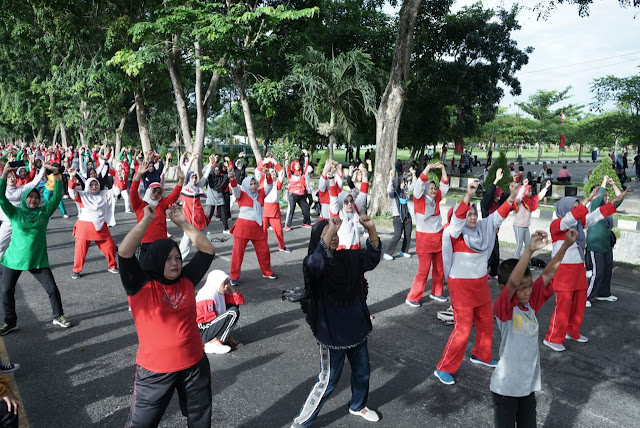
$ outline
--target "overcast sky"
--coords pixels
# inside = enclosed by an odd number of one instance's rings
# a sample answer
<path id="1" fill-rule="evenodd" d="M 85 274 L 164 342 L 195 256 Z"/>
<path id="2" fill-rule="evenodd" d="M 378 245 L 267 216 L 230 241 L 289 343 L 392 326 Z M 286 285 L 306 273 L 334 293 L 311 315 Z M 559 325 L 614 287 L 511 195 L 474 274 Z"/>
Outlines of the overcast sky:
<path id="1" fill-rule="evenodd" d="M 536 13 L 530 10 L 523 10 L 518 17 L 522 29 L 514 33 L 513 37 L 521 48 L 532 46 L 535 50 L 529 57 L 529 63 L 516 74 L 522 84 L 522 94 L 514 98 L 505 89 L 505 95 L 500 105 L 516 111 L 515 101 L 527 101 L 529 95 L 540 89 L 545 90 L 562 90 L 568 86 L 572 85 L 570 103 L 587 105 L 586 111 L 593 100 L 589 88 L 593 79 L 609 75 L 625 77 L 640 73 L 640 8 L 620 8 L 617 0 L 595 1 L 590 8 L 590 16 L 581 18 L 575 5 L 562 5 L 552 12 L 547 20 L 537 20 Z M 486 0 L 482 3 L 487 7 L 511 7 L 512 1 Z M 459 0 L 454 7 L 454 10 L 474 2 L 465 0 Z M 518 4 L 534 5 L 536 1 L 522 1 Z"/>

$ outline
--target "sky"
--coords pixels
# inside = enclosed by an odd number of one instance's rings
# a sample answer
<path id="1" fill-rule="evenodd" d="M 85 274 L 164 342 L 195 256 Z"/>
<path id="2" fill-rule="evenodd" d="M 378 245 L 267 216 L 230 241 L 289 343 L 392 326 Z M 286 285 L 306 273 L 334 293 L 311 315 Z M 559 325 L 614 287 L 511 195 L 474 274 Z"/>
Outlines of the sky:
<path id="1" fill-rule="evenodd" d="M 589 16 L 581 18 L 575 5 L 559 5 L 556 10 L 551 12 L 547 20 L 538 20 L 535 11 L 523 9 L 517 17 L 522 28 L 511 35 L 521 49 L 531 45 L 535 51 L 529 55 L 529 63 L 516 73 L 522 87 L 522 94 L 515 98 L 506 90 L 500 106 L 507 107 L 509 112 L 516 113 L 518 109 L 514 102 L 526 102 L 529 95 L 539 90 L 563 90 L 571 84 L 569 103 L 587 106 L 583 110 L 588 111 L 593 99 L 589 88 L 594 79 L 610 75 L 625 77 L 640 73 L 640 8 L 621 8 L 616 0 L 595 0 L 591 6 Z M 487 7 L 499 7 L 510 8 L 514 1 L 486 0 L 482 2 Z M 466 0 L 459 0 L 454 7 L 454 11 L 473 2 Z M 537 1 L 519 1 L 519 5 L 532 6 Z"/>

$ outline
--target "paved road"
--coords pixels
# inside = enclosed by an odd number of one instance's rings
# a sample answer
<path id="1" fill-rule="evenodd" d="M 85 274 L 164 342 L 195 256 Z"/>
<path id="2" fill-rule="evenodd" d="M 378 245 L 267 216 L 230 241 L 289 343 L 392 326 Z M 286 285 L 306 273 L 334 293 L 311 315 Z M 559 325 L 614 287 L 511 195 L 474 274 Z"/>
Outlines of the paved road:
<path id="1" fill-rule="evenodd" d="M 23 364 L 15 376 L 32 427 L 111 427 L 123 425 L 131 398 L 137 342 L 134 327 L 119 277 L 106 272 L 106 261 L 96 247 L 91 247 L 82 280 L 70 280 L 74 242 L 71 233 L 73 219 L 61 219 L 58 212 L 50 223 L 48 238 L 51 264 L 62 294 L 65 312 L 75 325 L 66 331 L 53 326 L 45 293 L 27 272 L 21 277 L 16 295 L 20 329 L 3 338 L 11 360 Z M 285 237 L 292 254 L 272 252 L 272 264 L 280 279 L 273 281 L 262 279 L 253 251 L 246 254 L 240 288 L 246 299 L 235 335 L 243 344 L 230 354 L 210 356 L 213 384 L 214 427 L 286 427 L 297 412 L 319 371 L 317 347 L 297 305 L 279 301 L 280 290 L 302 284 L 300 263 L 306 251 L 310 231 L 301 228 L 299 217 Z M 489 386 L 491 370 L 463 362 L 455 386 L 443 386 L 432 374 L 451 329 L 435 319 L 436 311 L 446 306 L 429 301 L 417 310 L 402 303 L 418 266 L 416 257 L 381 263 L 368 277 L 371 282 L 369 304 L 376 316 L 369 346 L 372 370 L 369 404 L 383 415 L 377 427 L 480 427 L 491 426 L 492 414 Z M 621 298 L 617 303 L 596 303 L 587 313 L 582 332 L 592 339 L 586 344 L 569 343 L 564 354 L 541 349 L 543 391 L 538 394 L 538 424 L 546 427 L 635 427 L 640 419 L 640 375 L 639 370 L 640 328 L 637 313 L 640 302 L 637 279 L 620 270 L 614 276 L 613 292 Z M 347 427 L 370 426 L 365 422 L 348 414 L 346 405 L 349 399 L 349 370 L 347 366 L 339 386 L 318 417 L 316 426 Z M 118 205 L 118 225 L 111 230 L 118 243 L 136 220 Z M 186 426 L 174 398 L 160 426 L 167 427 Z M 219 254 L 211 268 L 228 269 L 232 241 L 216 242 Z M 540 313 L 541 332 L 546 330 L 553 305 L 553 298 Z M 220 222 L 209 226 L 215 238 L 223 238 Z M 497 285 L 491 283 L 495 299 Z M 494 339 L 494 355 L 498 352 Z"/>

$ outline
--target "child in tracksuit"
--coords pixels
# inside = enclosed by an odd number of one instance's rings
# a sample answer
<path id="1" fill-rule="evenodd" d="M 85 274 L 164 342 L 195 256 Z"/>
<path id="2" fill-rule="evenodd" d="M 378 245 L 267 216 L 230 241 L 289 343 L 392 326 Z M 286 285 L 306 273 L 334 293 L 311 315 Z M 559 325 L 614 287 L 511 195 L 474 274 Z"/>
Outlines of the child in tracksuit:
<path id="1" fill-rule="evenodd" d="M 538 323 L 536 315 L 541 307 L 554 293 L 552 280 L 566 252 L 576 241 L 579 233 L 574 229 L 569 229 L 564 240 L 551 261 L 534 282 L 528 264 L 533 253 L 547 245 L 550 241 L 546 232 L 538 231 L 534 233 L 520 260 L 510 259 L 503 262 L 499 269 L 499 280 L 501 292 L 494 304 L 493 308 L 501 334 L 500 359 L 491 379 L 490 387 L 494 404 L 494 427 L 499 428 L 505 427 L 513 428 L 517 423 L 518 428 L 536 427 L 536 406 L 535 391 L 541 390 L 540 361 L 538 338 Z"/>

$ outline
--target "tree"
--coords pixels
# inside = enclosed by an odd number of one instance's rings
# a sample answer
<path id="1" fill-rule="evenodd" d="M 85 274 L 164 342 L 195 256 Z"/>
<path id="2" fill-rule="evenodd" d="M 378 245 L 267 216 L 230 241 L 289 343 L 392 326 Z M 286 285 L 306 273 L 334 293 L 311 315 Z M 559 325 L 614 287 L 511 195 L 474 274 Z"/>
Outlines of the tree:
<path id="1" fill-rule="evenodd" d="M 619 128 L 626 137 L 635 142 L 636 145 L 640 145 L 640 74 L 624 78 L 619 78 L 611 75 L 601 78 L 595 79 L 592 83 L 591 90 L 594 94 L 594 101 L 592 105 L 596 111 L 603 111 L 607 103 L 612 102 L 616 104 L 619 115 L 616 120 L 626 117 L 627 120 L 618 123 L 623 126 Z"/>
<path id="2" fill-rule="evenodd" d="M 496 177 L 497 170 L 502 169 L 503 174 L 503 178 L 497 183 L 497 187 L 499 187 L 505 192 L 507 192 L 510 184 L 513 180 L 511 176 L 508 162 L 505 151 L 501 151 L 499 154 L 497 159 L 493 162 L 488 174 L 484 187 L 486 189 L 492 184 Z"/>
<path id="3" fill-rule="evenodd" d="M 365 114 L 375 114 L 375 89 L 369 80 L 373 67 L 370 56 L 359 48 L 328 58 L 322 53 L 312 48 L 307 48 L 297 60 L 290 75 L 284 81 L 300 92 L 303 109 L 303 117 L 322 135 L 329 137 L 329 153 L 332 160 L 337 135 L 343 135 L 350 141 L 355 126 L 356 116 L 363 109 Z"/>
<path id="4" fill-rule="evenodd" d="M 583 192 L 585 196 L 589 195 L 593 186 L 602 184 L 603 178 L 605 175 L 613 179 L 619 189 L 622 189 L 622 186 L 616 173 L 609 159 L 605 158 L 592 173 L 589 179 L 585 185 L 584 184 Z M 613 190 L 611 186 L 607 184 L 607 189 L 613 196 Z"/>

